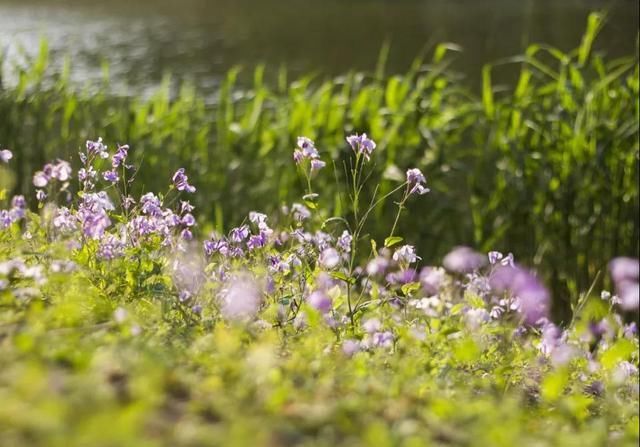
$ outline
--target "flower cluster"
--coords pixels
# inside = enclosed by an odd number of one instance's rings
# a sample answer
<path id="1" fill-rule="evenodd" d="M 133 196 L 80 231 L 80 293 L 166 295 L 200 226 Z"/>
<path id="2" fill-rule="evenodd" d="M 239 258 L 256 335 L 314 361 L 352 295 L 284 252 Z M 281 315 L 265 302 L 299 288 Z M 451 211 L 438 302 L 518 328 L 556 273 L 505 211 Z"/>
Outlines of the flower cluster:
<path id="1" fill-rule="evenodd" d="M 638 259 L 623 257 L 619 257 L 612 260 L 609 265 L 609 269 L 616 289 L 616 293 L 619 298 L 619 302 L 621 307 L 626 310 L 637 310 L 639 306 L 639 289 L 640 267 Z"/>
<path id="2" fill-rule="evenodd" d="M 313 141 L 306 137 L 297 137 L 297 149 L 294 150 L 293 157 L 296 164 L 300 165 L 305 160 L 310 160 L 310 167 L 312 173 L 319 170 L 326 166 L 326 162 L 322 161 Z"/>
<path id="3" fill-rule="evenodd" d="M 26 214 L 26 207 L 27 209 L 25 198 L 21 195 L 17 195 L 12 198 L 11 204 L 11 208 L 7 210 L 0 210 L 0 229 L 7 228 L 12 224 L 24 218 Z"/>
<path id="4" fill-rule="evenodd" d="M 354 152 L 359 155 L 363 155 L 366 159 L 366 160 L 370 160 L 371 155 L 376 148 L 376 143 L 372 139 L 368 138 L 366 132 L 360 135 L 356 134 L 351 135 L 346 138 L 347 143 L 349 144 Z"/>
<path id="5" fill-rule="evenodd" d="M 420 170 L 416 168 L 414 168 L 407 170 L 406 178 L 409 189 L 409 194 L 415 194 L 422 195 L 430 192 L 430 188 L 426 188 L 426 178 Z"/>
<path id="6" fill-rule="evenodd" d="M 466 332 L 477 333 L 500 326 L 512 328 L 514 338 L 538 333 L 537 348 L 542 357 L 554 365 L 562 365 L 587 354 L 579 343 L 589 343 L 602 349 L 618 337 L 636 337 L 637 326 L 624 323 L 620 315 L 591 322 L 581 341 L 551 321 L 551 295 L 537 275 L 515 262 L 513 255 L 492 251 L 485 255 L 465 246 L 456 247 L 443 258 L 441 266 L 421 266 L 417 248 L 408 244 L 390 248 L 403 239 L 390 236 L 379 250 L 373 240 L 371 254 L 358 266 L 359 227 L 338 216 L 328 220 L 317 230 L 309 208 L 299 202 L 283 207 L 284 227 L 271 228 L 267 215 L 253 210 L 246 220 L 224 235 L 213 233 L 198 250 L 192 240 L 196 222 L 190 202 L 148 192 L 135 199 L 119 190 L 119 184 L 125 181 L 129 146 L 119 146 L 112 155 L 101 141 L 87 143 L 79 176 L 81 190 L 77 200 L 62 206 L 50 201 L 41 208 L 49 238 L 68 242 L 73 251 L 87 247 L 98 263 L 117 263 L 119 258 L 146 256 L 161 260 L 153 271 L 166 271 L 174 304 L 194 318 L 211 318 L 211 313 L 235 322 L 288 327 L 294 331 L 304 331 L 316 320 L 342 338 L 342 351 L 348 356 L 370 351 L 393 351 L 398 341 L 398 325 L 407 324 L 405 333 L 424 341 L 429 319 L 457 321 Z M 623 311 L 638 310 L 638 260 L 617 257 L 609 265 L 617 296 L 606 296 Z M 69 163 L 61 160 L 47 165 L 33 177 L 42 188 L 54 180 L 67 184 L 72 174 Z M 26 217 L 26 202 L 23 196 L 15 196 L 9 210 L 0 211 L 0 228 L 7 228 Z M 6 289 L 13 276 L 37 278 L 44 276 L 20 263 L 15 267 L 0 264 L 0 285 Z M 406 188 L 401 203 L 413 194 L 427 193 L 425 176 L 416 168 L 406 171 Z M 182 167 L 174 173 L 169 194 L 196 192 Z M 301 160 L 318 160 L 318 153 L 312 141 L 300 136 L 295 156 Z M 364 135 L 349 137 L 354 149 L 368 159 L 376 145 Z M 99 164 L 110 158 L 110 169 L 99 174 Z M 95 186 L 100 175 L 110 184 L 101 190 Z M 630 366 L 620 366 L 619 374 L 634 374 Z M 315 312 L 321 318 L 313 320 L 309 312 Z M 329 223 L 345 226 L 332 229 Z M 165 203 L 177 203 L 174 209 Z"/>
<path id="7" fill-rule="evenodd" d="M 530 272 L 518 266 L 501 266 L 494 271 L 490 278 L 490 284 L 493 290 L 498 293 L 507 292 L 511 293 L 516 302 L 515 305 L 521 314 L 525 322 L 530 325 L 537 324 L 549 317 L 551 298 L 549 292 L 537 277 Z"/>
<path id="8" fill-rule="evenodd" d="M 575 317 L 569 324 L 553 322 L 552 295 L 535 273 L 514 260 L 514 254 L 495 251 L 481 253 L 468 246 L 455 247 L 438 263 L 424 265 L 418 249 L 394 233 L 408 197 L 427 193 L 426 178 L 419 169 L 408 169 L 405 181 L 383 194 L 372 197 L 359 197 L 375 145 L 365 134 L 348 138 L 357 154 L 350 173 L 352 208 L 344 215 L 330 217 L 310 192 L 298 203 L 281 205 L 281 212 L 271 217 L 255 210 L 226 233 L 214 233 L 199 244 L 194 206 L 183 198 L 196 190 L 181 167 L 169 180 L 168 192 L 129 195 L 128 165 L 129 147 L 124 145 L 111 154 L 101 140 L 86 143 L 77 192 L 71 184 L 71 166 L 62 160 L 47 165 L 33 177 L 38 189 L 39 215 L 27 212 L 26 198 L 15 195 L 7 210 L 0 210 L 0 254 L 8 254 L 0 262 L 0 300 L 10 333 L 27 333 L 22 327 L 40 314 L 52 320 L 54 343 L 68 331 L 91 332 L 91 346 L 104 335 L 117 344 L 145 333 L 144 351 L 162 344 L 162 357 L 168 357 L 163 345 L 177 336 L 188 337 L 172 345 L 186 346 L 198 359 L 232 357 L 232 368 L 211 368 L 266 385 L 287 374 L 288 364 L 304 365 L 309 373 L 292 376 L 298 381 L 332 369 L 317 359 L 340 363 L 343 370 L 373 378 L 363 389 L 374 390 L 383 382 L 371 374 L 380 368 L 386 381 L 395 362 L 402 363 L 396 387 L 416 388 L 418 374 L 439 380 L 424 388 L 430 393 L 449 382 L 473 384 L 473 397 L 495 399 L 495 392 L 519 387 L 512 399 L 535 399 L 536 415 L 561 410 L 577 421 L 594 408 L 637 398 L 638 326 L 632 317 L 637 317 L 639 271 L 637 258 L 615 258 L 608 265 L 616 295 L 601 291 L 602 300 L 584 295 L 575 307 Z M 382 246 L 378 235 L 367 235 L 366 218 L 378 204 L 395 194 L 400 197 L 396 219 Z M 305 166 L 307 181 L 320 157 L 312 141 L 300 136 L 294 158 Z M 30 348 L 32 335 L 44 334 L 39 327 L 30 337 L 5 343 L 9 350 Z M 70 297 L 79 290 L 81 299 L 76 310 Z M 305 361 L 291 357 L 296 348 L 306 354 Z M 492 380 L 493 371 L 508 370 L 508 375 Z M 449 389 L 445 398 L 434 398 L 445 412 Z M 111 364 L 114 358 L 100 355 L 93 359 Z M 87 315 L 95 320 L 95 326 L 79 320 Z M 188 367 L 191 375 L 210 368 Z M 419 423 L 402 426 L 411 433 Z M 99 306 L 89 301 L 99 295 Z M 64 205 L 57 202 L 64 190 Z"/>
<path id="9" fill-rule="evenodd" d="M 62 183 L 66 183 L 71 179 L 72 169 L 69 163 L 59 159 L 54 165 L 50 163 L 45 165 L 42 171 L 36 172 L 33 177 L 33 183 L 36 188 L 45 188 L 51 180 L 56 180 Z"/>
<path id="10" fill-rule="evenodd" d="M 184 168 L 179 168 L 174 174 L 172 178 L 173 183 L 175 187 L 176 187 L 178 191 L 185 191 L 189 193 L 194 193 L 196 190 L 196 188 L 188 183 L 188 178 L 186 174 Z"/>
<path id="11" fill-rule="evenodd" d="M 238 227 L 232 228 L 227 236 L 220 237 L 214 234 L 212 237 L 204 242 L 204 252 L 209 257 L 218 254 L 224 258 L 228 257 L 237 258 L 242 257 L 246 251 L 250 252 L 267 246 L 273 239 L 273 230 L 269 227 L 266 215 L 258 212 L 250 212 L 249 219 L 251 226 L 244 224 Z"/>

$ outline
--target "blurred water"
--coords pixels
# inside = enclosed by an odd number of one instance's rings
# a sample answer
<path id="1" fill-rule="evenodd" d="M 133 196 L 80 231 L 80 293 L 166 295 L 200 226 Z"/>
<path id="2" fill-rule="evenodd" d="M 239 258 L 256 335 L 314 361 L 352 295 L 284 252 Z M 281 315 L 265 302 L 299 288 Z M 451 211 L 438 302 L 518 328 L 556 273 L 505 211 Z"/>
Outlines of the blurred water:
<path id="1" fill-rule="evenodd" d="M 349 69 L 373 69 L 383 41 L 389 40 L 391 47 L 388 69 L 401 72 L 425 46 L 442 41 L 454 41 L 465 49 L 456 62 L 458 70 L 477 79 L 481 63 L 515 54 L 534 41 L 542 41 L 566 50 L 577 46 L 590 10 L 606 8 L 609 12 L 608 25 L 596 46 L 614 56 L 635 51 L 638 28 L 638 0 L 632 0 L 313 0 L 113 0 L 109 1 L 79 0 L 0 0 L 0 47 L 13 59 L 36 53 L 41 36 L 50 42 L 53 68 L 60 70 L 64 54 L 70 57 L 73 80 L 79 83 L 102 78 L 101 60 L 110 61 L 110 75 L 116 89 L 136 94 L 157 84 L 164 73 L 170 72 L 178 79 L 190 79 L 202 87 L 215 86 L 224 72 L 237 63 L 250 67 L 262 62 L 274 69 L 284 64 L 295 74 L 311 71 L 328 75 L 341 73 Z"/>

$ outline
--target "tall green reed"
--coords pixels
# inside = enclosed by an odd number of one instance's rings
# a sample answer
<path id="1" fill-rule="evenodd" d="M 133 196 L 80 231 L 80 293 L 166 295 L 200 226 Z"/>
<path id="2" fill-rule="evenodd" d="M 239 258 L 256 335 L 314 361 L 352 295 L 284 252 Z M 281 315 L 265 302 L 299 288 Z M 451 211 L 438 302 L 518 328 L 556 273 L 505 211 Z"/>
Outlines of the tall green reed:
<path id="1" fill-rule="evenodd" d="M 266 67 L 258 66 L 249 81 L 241 69 L 231 69 L 215 92 L 201 92 L 187 84 L 176 87 L 168 77 L 150 98 L 116 96 L 110 92 L 108 77 L 102 84 L 80 88 L 69 81 L 68 70 L 57 76 L 47 72 L 49 53 L 44 42 L 39 57 L 26 66 L 16 67 L 18 84 L 2 86 L 0 92 L 0 144 L 14 150 L 18 172 L 16 191 L 32 192 L 30 174 L 47 160 L 75 156 L 80 141 L 101 136 L 109 143 L 129 143 L 133 159 L 146 167 L 140 173 L 145 188 L 158 189 L 177 166 L 184 166 L 200 191 L 196 204 L 205 218 L 221 230 L 239 222 L 250 209 L 270 211 L 301 196 L 305 186 L 289 167 L 297 135 L 309 136 L 341 166 L 350 154 L 343 137 L 352 132 L 366 132 L 379 143 L 370 168 L 384 179 L 378 192 L 386 194 L 408 167 L 418 167 L 426 174 L 432 192 L 427 200 L 407 204 L 414 219 L 400 223 L 397 231 L 418 246 L 427 259 L 436 260 L 453 245 L 462 243 L 514 252 L 523 262 L 533 263 L 553 281 L 555 289 L 565 297 L 575 297 L 613 255 L 638 253 L 638 56 L 613 61 L 591 51 L 603 18 L 593 13 L 582 44 L 568 54 L 545 45 L 531 45 L 523 55 L 485 66 L 482 71 L 483 91 L 477 96 L 450 68 L 460 48 L 452 44 L 438 45 L 428 57 L 418 57 L 405 73 L 387 75 L 384 70 L 385 49 L 374 73 L 349 72 L 331 80 L 308 75 L 291 81 L 285 69 L 278 71 L 275 82 L 265 81 Z M 363 231 L 381 241 L 398 208 L 389 203 L 380 206 Z M 341 214 L 334 178 L 314 180 L 331 212 Z M 519 77 L 514 87 L 494 85 L 490 76 L 505 66 L 520 66 Z M 367 202 L 374 190 L 364 188 L 362 200 Z"/>

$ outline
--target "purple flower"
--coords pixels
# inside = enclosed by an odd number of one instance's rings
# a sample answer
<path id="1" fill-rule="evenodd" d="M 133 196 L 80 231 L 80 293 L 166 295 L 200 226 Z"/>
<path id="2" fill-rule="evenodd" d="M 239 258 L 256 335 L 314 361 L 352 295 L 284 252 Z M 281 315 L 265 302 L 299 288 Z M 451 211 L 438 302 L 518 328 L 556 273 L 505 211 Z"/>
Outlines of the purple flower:
<path id="1" fill-rule="evenodd" d="M 623 333 L 624 337 L 629 339 L 633 339 L 638 332 L 638 327 L 636 323 L 637 322 L 632 322 L 627 325 L 623 325 Z"/>
<path id="2" fill-rule="evenodd" d="M 124 145 L 122 146 L 118 146 L 118 148 L 115 154 L 113 155 L 112 160 L 112 167 L 115 168 L 119 167 L 125 160 L 127 158 L 129 147 L 128 145 Z"/>
<path id="3" fill-rule="evenodd" d="M 550 355 L 562 342 L 562 332 L 557 326 L 552 323 L 545 323 L 542 328 L 542 335 L 539 347 L 540 351 L 545 355 Z"/>
<path id="4" fill-rule="evenodd" d="M 501 252 L 495 251 L 490 251 L 487 256 L 490 264 L 493 265 L 500 263 L 500 265 L 514 267 L 514 257 L 512 253 L 510 253 L 505 257 Z"/>
<path id="5" fill-rule="evenodd" d="M 339 248 L 346 253 L 350 253 L 351 251 L 351 246 L 353 238 L 351 234 L 350 234 L 348 230 L 344 230 L 341 236 L 338 238 L 337 243 L 338 248 Z"/>
<path id="6" fill-rule="evenodd" d="M 637 259 L 626 257 L 619 257 L 612 260 L 609 264 L 610 273 L 616 288 L 616 293 L 620 300 L 620 307 L 625 310 L 630 311 L 639 309 L 640 296 L 639 291 L 640 265 Z"/>
<path id="7" fill-rule="evenodd" d="M 601 321 L 597 322 L 591 321 L 588 326 L 589 332 L 597 339 L 604 337 L 609 337 L 613 335 L 613 331 L 610 325 L 606 319 L 602 319 Z"/>
<path id="8" fill-rule="evenodd" d="M 86 194 L 83 196 L 83 200 L 81 206 L 82 209 L 90 209 L 94 211 L 98 210 L 102 210 L 111 211 L 115 209 L 108 196 L 105 191 L 100 191 L 102 192 Z"/>
<path id="9" fill-rule="evenodd" d="M 125 198 L 124 196 L 122 203 L 122 207 L 126 210 L 128 210 L 136 203 L 134 199 L 130 196 L 126 196 Z"/>
<path id="10" fill-rule="evenodd" d="M 311 160 L 311 171 L 318 171 L 326 166 L 326 163 L 323 161 L 318 159 L 315 159 Z"/>
<path id="11" fill-rule="evenodd" d="M 246 224 L 236 228 L 233 228 L 230 232 L 230 239 L 234 242 L 239 243 L 243 241 L 249 237 L 250 231 L 249 233 L 249 228 Z"/>
<path id="12" fill-rule="evenodd" d="M 55 217 L 53 219 L 53 226 L 57 229 L 64 233 L 68 233 L 76 230 L 77 228 L 78 218 L 74 215 L 73 215 L 69 209 L 65 207 L 62 207 L 57 210 Z"/>
<path id="13" fill-rule="evenodd" d="M 192 298 L 192 293 L 187 290 L 181 290 L 178 296 L 178 300 L 182 303 L 184 303 L 188 301 Z"/>
<path id="14" fill-rule="evenodd" d="M 627 281 L 638 281 L 640 277 L 640 265 L 638 259 L 627 257 L 619 257 L 613 259 L 609 264 L 609 268 L 613 281 L 617 283 Z"/>
<path id="15" fill-rule="evenodd" d="M 180 204 L 180 210 L 181 214 L 193 212 L 192 211 L 196 208 L 187 201 L 181 201 Z"/>
<path id="16" fill-rule="evenodd" d="M 52 167 L 50 177 L 56 179 L 61 182 L 67 182 L 71 177 L 72 173 L 72 169 L 69 163 L 63 160 L 58 160 L 58 163 Z"/>
<path id="17" fill-rule="evenodd" d="M 308 158 L 314 159 L 320 157 L 316 148 L 313 141 L 306 137 L 297 137 L 297 146 L 302 152 L 303 157 Z M 294 157 L 295 159 L 295 152 Z"/>
<path id="18" fill-rule="evenodd" d="M 445 277 L 445 273 L 442 269 L 434 267 L 424 267 L 421 271 L 419 277 L 423 290 L 426 294 L 430 296 L 438 294 Z"/>
<path id="19" fill-rule="evenodd" d="M 301 204 L 297 203 L 294 203 L 291 208 L 292 213 L 295 220 L 300 222 L 307 219 L 311 217 L 311 213 L 309 209 L 305 206 Z"/>
<path id="20" fill-rule="evenodd" d="M 180 167 L 175 173 L 172 178 L 172 180 L 176 188 L 180 191 L 185 191 L 189 193 L 194 193 L 196 190 L 196 188 L 188 183 L 188 177 L 185 173 L 185 169 Z"/>
<path id="21" fill-rule="evenodd" d="M 266 223 L 267 219 L 267 217 L 265 214 L 253 211 L 252 210 L 249 214 L 249 220 L 253 223 L 258 225 Z"/>
<path id="22" fill-rule="evenodd" d="M 233 246 L 229 248 L 229 256 L 236 258 L 240 258 L 240 257 L 244 256 L 244 252 L 242 248 L 237 246 Z"/>
<path id="23" fill-rule="evenodd" d="M 362 323 L 362 327 L 364 331 L 371 334 L 381 330 L 382 326 L 382 324 L 378 318 L 370 318 Z"/>
<path id="24" fill-rule="evenodd" d="M 340 257 L 337 251 L 333 248 L 327 248 L 320 254 L 319 258 L 319 262 L 321 266 L 329 270 L 333 269 L 339 265 L 340 261 Z"/>
<path id="25" fill-rule="evenodd" d="M 308 304 L 315 309 L 322 313 L 328 313 L 332 308 L 332 301 L 330 297 L 326 293 L 322 291 L 317 290 L 312 292 L 307 299 Z"/>
<path id="26" fill-rule="evenodd" d="M 98 138 L 97 142 L 88 140 L 86 143 L 86 150 L 87 154 L 92 155 L 97 155 L 102 159 L 108 158 L 107 146 L 102 143 L 102 138 Z"/>
<path id="27" fill-rule="evenodd" d="M 425 177 L 420 170 L 416 168 L 411 168 L 413 169 L 408 169 L 406 173 L 406 179 L 409 184 L 412 185 L 420 183 L 426 183 L 426 179 Z"/>
<path id="28" fill-rule="evenodd" d="M 371 276 L 382 275 L 385 271 L 389 265 L 389 261 L 385 257 L 381 256 L 377 256 L 368 263 L 366 269 L 368 275 Z"/>
<path id="29" fill-rule="evenodd" d="M 407 170 L 406 177 L 408 185 L 410 189 L 409 194 L 415 194 L 422 195 L 427 193 L 431 190 L 425 187 L 426 182 L 426 178 L 419 169 L 415 168 Z"/>
<path id="30" fill-rule="evenodd" d="M 211 256 L 216 253 L 219 253 L 224 256 L 227 256 L 229 252 L 229 247 L 228 242 L 223 239 L 217 240 L 209 240 L 204 242 L 204 249 L 207 256 Z"/>
<path id="31" fill-rule="evenodd" d="M 519 308 L 520 312 L 524 315 L 528 323 L 532 324 L 537 322 L 548 315 L 550 304 L 550 297 L 549 293 L 542 283 L 538 279 L 538 278 L 527 272 L 514 286 L 513 290 L 518 298 L 520 307 Z"/>
<path id="32" fill-rule="evenodd" d="M 124 245 L 119 239 L 112 235 L 105 235 L 102 239 L 98 251 L 98 256 L 106 260 L 111 260 L 124 254 Z"/>
<path id="33" fill-rule="evenodd" d="M 157 197 L 151 192 L 143 195 L 140 199 L 141 209 L 142 213 L 151 216 L 158 217 L 162 214 L 161 203 L 158 197 Z"/>
<path id="34" fill-rule="evenodd" d="M 13 223 L 19 220 L 24 218 L 26 213 L 26 202 L 23 195 L 17 195 L 12 198 L 10 210 L 2 210 L 0 217 L 0 227 L 6 228 Z"/>
<path id="35" fill-rule="evenodd" d="M 316 232 L 313 238 L 313 241 L 320 251 L 324 250 L 330 246 L 332 241 L 332 237 L 328 234 L 322 231 L 316 231 Z"/>
<path id="36" fill-rule="evenodd" d="M 293 158 L 295 162 L 295 163 L 299 165 L 304 159 L 305 158 L 303 153 L 299 149 L 295 149 L 293 153 Z"/>
<path id="37" fill-rule="evenodd" d="M 95 240 L 101 238 L 107 228 L 110 226 L 111 222 L 104 210 L 98 210 L 98 211 L 85 213 L 82 220 L 82 226 L 84 235 Z"/>
<path id="38" fill-rule="evenodd" d="M 17 195 L 12 198 L 11 204 L 12 208 L 22 209 L 22 210 L 26 209 L 26 201 L 23 195 Z"/>
<path id="39" fill-rule="evenodd" d="M 316 287 L 321 290 L 328 290 L 335 286 L 337 282 L 333 277 L 325 272 L 320 272 L 316 278 Z"/>
<path id="40" fill-rule="evenodd" d="M 443 261 L 443 265 L 447 270 L 458 273 L 469 273 L 482 267 L 485 263 L 485 257 L 468 247 L 461 246 L 455 248 L 449 253 L 445 257 Z"/>
<path id="41" fill-rule="evenodd" d="M 189 217 L 183 219 L 172 211 L 168 209 L 162 210 L 162 223 L 171 228 L 179 226 L 186 223 L 190 221 Z M 195 224 L 195 219 L 193 219 L 193 224 Z M 190 217 L 193 218 L 193 216 Z"/>
<path id="42" fill-rule="evenodd" d="M 181 220 L 181 224 L 190 227 L 194 226 L 196 223 L 196 221 L 193 215 L 189 213 L 188 213 L 183 216 Z"/>
<path id="43" fill-rule="evenodd" d="M 261 233 L 257 235 L 252 235 L 247 243 L 247 247 L 251 250 L 257 249 L 262 247 L 266 245 L 266 237 L 267 236 L 262 233 Z"/>
<path id="44" fill-rule="evenodd" d="M 373 334 L 372 338 L 372 342 L 373 346 L 378 347 L 389 348 L 393 346 L 394 338 L 393 333 L 389 331 L 382 332 L 377 332 Z"/>
<path id="45" fill-rule="evenodd" d="M 496 264 L 499 261 L 503 258 L 503 254 L 497 251 L 490 251 L 488 254 L 489 263 L 492 265 Z"/>
<path id="46" fill-rule="evenodd" d="M 2 150 L 0 150 L 0 161 L 2 161 L 4 163 L 8 163 L 13 157 L 13 156 L 12 152 L 6 149 Z"/>
<path id="47" fill-rule="evenodd" d="M 33 184 L 38 188 L 42 188 L 46 187 L 50 179 L 50 177 L 46 175 L 43 171 L 38 171 L 34 174 L 33 179 Z"/>
<path id="48" fill-rule="evenodd" d="M 240 275 L 230 279 L 221 297 L 221 311 L 223 316 L 228 319 L 235 320 L 246 320 L 252 317 L 257 313 L 262 301 L 262 292 L 256 280 L 248 275 Z"/>
<path id="49" fill-rule="evenodd" d="M 37 191 L 36 189 L 36 198 L 39 202 L 43 202 L 46 200 L 47 196 L 47 195 L 42 189 L 38 189 Z"/>
<path id="50" fill-rule="evenodd" d="M 78 217 L 82 223 L 83 232 L 85 236 L 95 239 L 100 239 L 111 222 L 106 212 L 114 209 L 113 205 L 104 191 L 97 193 L 85 194 L 78 211 Z"/>
<path id="51" fill-rule="evenodd" d="M 81 168 L 78 172 L 78 179 L 83 182 L 87 181 L 88 180 L 93 180 L 97 177 L 97 173 L 94 169 L 93 167 L 89 167 L 88 171 L 84 168 Z"/>
<path id="52" fill-rule="evenodd" d="M 410 245 L 404 245 L 395 251 L 393 255 L 393 260 L 397 262 L 401 262 L 410 264 L 415 262 L 421 258 L 416 255 L 415 248 Z"/>
<path id="53" fill-rule="evenodd" d="M 342 350 L 345 355 L 349 357 L 353 356 L 354 355 L 358 352 L 360 351 L 361 347 L 360 342 L 357 340 L 351 339 L 347 339 L 343 341 L 342 346 Z"/>
<path id="54" fill-rule="evenodd" d="M 416 271 L 413 269 L 403 269 L 396 272 L 389 273 L 386 277 L 387 282 L 394 285 L 402 285 L 410 283 L 416 281 L 417 277 Z"/>
<path id="55" fill-rule="evenodd" d="M 620 307 L 624 310 L 629 311 L 633 311 L 638 309 L 640 304 L 640 288 L 639 283 L 628 283 L 618 292 L 620 300 Z"/>
<path id="56" fill-rule="evenodd" d="M 548 316 L 550 308 L 551 299 L 548 291 L 535 275 L 519 267 L 500 266 L 492 275 L 490 279 L 490 286 L 497 292 L 509 291 L 517 298 L 518 308 L 524 319 L 525 323 L 532 325 L 537 324 Z"/>
<path id="57" fill-rule="evenodd" d="M 113 183 L 115 183 L 119 181 L 119 177 L 116 171 L 114 170 L 104 171 L 103 176 L 104 180 Z"/>
<path id="58" fill-rule="evenodd" d="M 181 231 L 180 236 L 183 240 L 189 241 L 193 239 L 193 235 L 191 231 L 188 229 L 186 228 Z"/>
<path id="59" fill-rule="evenodd" d="M 370 157 L 376 147 L 376 143 L 372 140 L 367 137 L 366 133 L 360 134 L 362 135 L 355 134 L 347 137 L 346 140 L 348 143 L 357 154 L 363 154 L 367 160 L 370 160 Z"/>
<path id="60" fill-rule="evenodd" d="M 6 210 L 0 210 L 0 228 L 4 229 L 9 227 L 14 221 L 14 220 L 10 212 Z"/>

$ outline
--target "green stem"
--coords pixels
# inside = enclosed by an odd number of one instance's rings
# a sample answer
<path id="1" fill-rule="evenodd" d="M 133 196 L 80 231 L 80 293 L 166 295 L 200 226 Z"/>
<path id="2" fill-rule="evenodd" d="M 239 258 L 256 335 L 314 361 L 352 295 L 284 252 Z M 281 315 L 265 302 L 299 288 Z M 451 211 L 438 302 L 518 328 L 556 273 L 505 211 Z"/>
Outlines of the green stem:
<path id="1" fill-rule="evenodd" d="M 407 193 L 406 192 L 403 198 L 399 203 L 398 206 L 398 211 L 395 218 L 391 231 L 388 237 L 389 238 L 393 237 L 394 234 L 401 214 L 404 207 L 404 205 L 408 197 Z"/>

